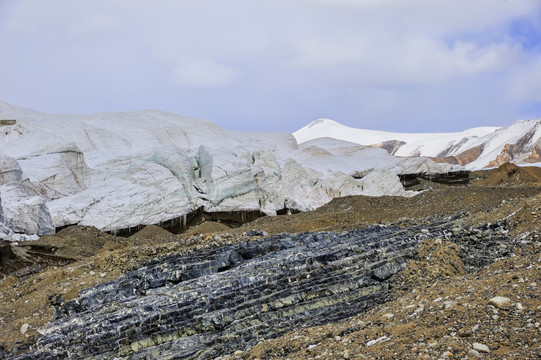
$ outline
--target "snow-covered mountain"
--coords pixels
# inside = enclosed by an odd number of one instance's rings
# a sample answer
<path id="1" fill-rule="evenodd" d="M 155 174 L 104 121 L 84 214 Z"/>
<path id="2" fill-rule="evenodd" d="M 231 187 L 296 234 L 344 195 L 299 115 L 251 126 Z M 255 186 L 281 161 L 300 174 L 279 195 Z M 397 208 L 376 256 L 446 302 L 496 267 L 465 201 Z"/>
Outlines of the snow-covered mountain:
<path id="1" fill-rule="evenodd" d="M 324 137 L 347 141 L 368 146 L 380 147 L 385 149 L 391 154 L 397 156 L 421 156 L 430 157 L 437 161 L 441 161 L 464 165 L 470 169 L 478 169 L 498 166 L 506 162 L 523 163 L 536 163 L 541 161 L 541 120 L 518 121 L 504 128 L 490 127 L 481 127 L 453 133 L 397 133 L 351 128 L 329 119 L 319 119 L 300 129 L 293 134 L 300 144 Z"/>
<path id="2" fill-rule="evenodd" d="M 460 170 L 460 166 L 436 163 L 426 158 L 400 158 L 389 155 L 387 151 L 343 141 L 323 139 L 306 142 L 299 146 L 292 134 L 234 132 L 221 129 L 214 123 L 159 111 L 142 111 L 88 115 L 51 115 L 0 102 L 0 238 L 17 239 L 26 234 L 44 234 L 54 232 L 56 228 L 72 224 L 93 225 L 103 230 L 110 231 L 180 218 L 200 207 L 209 212 L 258 210 L 270 215 L 285 208 L 303 211 L 319 207 L 337 196 L 356 195 L 392 195 L 411 196 L 410 192 L 404 190 L 397 174 L 426 172 L 439 173 Z"/>

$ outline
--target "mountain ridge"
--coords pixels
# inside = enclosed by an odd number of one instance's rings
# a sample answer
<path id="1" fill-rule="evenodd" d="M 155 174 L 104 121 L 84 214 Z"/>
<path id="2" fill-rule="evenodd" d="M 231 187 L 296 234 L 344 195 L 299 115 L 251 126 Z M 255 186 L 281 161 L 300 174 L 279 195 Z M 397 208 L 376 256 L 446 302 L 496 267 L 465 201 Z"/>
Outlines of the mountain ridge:
<path id="1" fill-rule="evenodd" d="M 474 127 L 460 132 L 438 133 L 400 133 L 352 128 L 330 119 L 319 119 L 292 133 L 300 144 L 322 137 L 327 137 L 351 142 L 366 146 L 380 147 L 386 149 L 391 155 L 400 156 L 427 156 L 439 162 L 447 162 L 463 165 L 470 169 L 478 169 L 486 167 L 496 167 L 506 162 L 523 163 L 533 163 L 541 161 L 539 154 L 541 147 L 541 119 L 533 120 L 519 120 L 505 127 Z M 475 147 L 479 150 L 476 158 L 471 158 L 472 151 Z"/>

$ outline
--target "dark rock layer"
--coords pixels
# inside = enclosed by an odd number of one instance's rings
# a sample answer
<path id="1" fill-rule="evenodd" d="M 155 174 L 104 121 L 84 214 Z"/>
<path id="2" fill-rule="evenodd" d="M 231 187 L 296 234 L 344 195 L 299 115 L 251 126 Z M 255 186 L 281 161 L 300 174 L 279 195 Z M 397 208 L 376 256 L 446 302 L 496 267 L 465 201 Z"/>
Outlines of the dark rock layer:
<path id="1" fill-rule="evenodd" d="M 151 262 L 110 282 L 82 291 L 76 300 L 64 303 L 61 299 L 54 299 L 56 320 L 42 330 L 44 335 L 24 354 L 16 359 L 102 358 L 165 359 L 209 359 L 253 346 L 263 339 L 275 337 L 296 328 L 333 322 L 354 315 L 388 299 L 394 274 L 404 269 L 408 260 L 415 256 L 416 247 L 426 238 L 440 238 L 459 243 L 467 266 L 473 270 L 498 257 L 505 256 L 510 248 L 497 245 L 508 242 L 503 223 L 467 229 L 455 224 L 456 217 L 430 221 L 406 228 L 377 225 L 340 234 L 330 233 L 306 233 L 295 235 L 283 235 L 205 250 L 187 256 L 174 254 Z"/>
<path id="2" fill-rule="evenodd" d="M 455 185 L 468 184 L 470 181 L 470 171 L 452 171 L 454 172 L 442 173 L 422 173 L 400 174 L 399 175 L 401 182 L 406 190 L 410 190 L 415 186 L 420 184 L 420 180 L 425 180 L 431 182 L 449 185 Z"/>

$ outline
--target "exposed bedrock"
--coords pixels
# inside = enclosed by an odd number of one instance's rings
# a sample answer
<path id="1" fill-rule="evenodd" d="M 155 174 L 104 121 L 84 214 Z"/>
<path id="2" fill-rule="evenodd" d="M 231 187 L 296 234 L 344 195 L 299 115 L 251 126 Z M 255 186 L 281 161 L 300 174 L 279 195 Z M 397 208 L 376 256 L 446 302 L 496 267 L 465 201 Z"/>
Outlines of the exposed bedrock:
<path id="1" fill-rule="evenodd" d="M 454 172 L 440 173 L 418 173 L 400 174 L 399 177 L 401 182 L 405 189 L 409 190 L 421 183 L 421 180 L 425 180 L 429 182 L 432 182 L 449 185 L 459 185 L 468 184 L 470 181 L 470 171 L 452 171 Z"/>
<path id="2" fill-rule="evenodd" d="M 416 256 L 416 248 L 425 238 L 439 238 L 457 243 L 462 249 L 466 266 L 472 270 L 502 255 L 510 250 L 497 244 L 508 241 L 501 223 L 468 230 L 456 224 L 457 218 L 441 218 L 407 228 L 377 225 L 344 233 L 306 233 L 295 235 L 282 235 L 199 251 L 189 255 L 173 254 L 153 261 L 112 281 L 82 291 L 75 300 L 65 303 L 61 299 L 53 298 L 55 321 L 39 331 L 44 334 L 26 354 L 19 355 L 18 359 L 102 358 L 165 359 L 209 359 L 253 346 L 263 339 L 275 337 L 295 328 L 333 322 L 354 315 L 389 299 L 393 276 L 406 267 L 408 260 Z"/>

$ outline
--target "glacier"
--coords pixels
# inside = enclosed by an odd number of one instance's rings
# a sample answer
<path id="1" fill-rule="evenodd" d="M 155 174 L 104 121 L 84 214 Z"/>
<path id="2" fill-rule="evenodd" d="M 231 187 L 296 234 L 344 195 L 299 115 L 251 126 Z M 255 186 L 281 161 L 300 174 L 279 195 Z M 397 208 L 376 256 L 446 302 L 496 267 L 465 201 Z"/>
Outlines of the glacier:
<path id="1" fill-rule="evenodd" d="M 424 157 L 402 158 L 392 156 L 384 150 L 335 139 L 316 139 L 299 144 L 291 133 L 262 133 L 231 131 L 222 129 L 212 122 L 154 110 L 106 113 L 90 115 L 48 114 L 0 102 L 0 238 L 7 240 L 35 239 L 37 235 L 54 233 L 57 228 L 74 224 L 95 226 L 101 230 L 114 232 L 123 229 L 175 219 L 201 208 L 208 212 L 239 211 L 258 211 L 271 216 L 282 210 L 308 211 L 319 207 L 336 197 L 352 195 L 382 195 L 413 196 L 413 192 L 405 191 L 397 175 L 407 173 L 442 173 L 463 170 L 462 166 L 436 163 Z"/>

